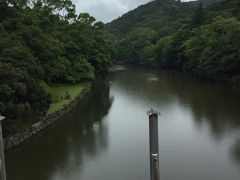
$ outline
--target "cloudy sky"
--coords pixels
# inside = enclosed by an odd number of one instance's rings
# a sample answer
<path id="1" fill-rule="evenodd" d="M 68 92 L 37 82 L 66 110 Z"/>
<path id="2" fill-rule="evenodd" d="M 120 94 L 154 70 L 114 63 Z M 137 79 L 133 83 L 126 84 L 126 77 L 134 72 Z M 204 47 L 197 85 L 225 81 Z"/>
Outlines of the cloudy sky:
<path id="1" fill-rule="evenodd" d="M 152 0 L 73 0 L 74 4 L 75 3 L 77 10 L 78 14 L 80 12 L 87 12 L 89 13 L 97 19 L 98 21 L 109 22 L 112 20 L 133 9 L 140 5 L 150 1 Z"/>

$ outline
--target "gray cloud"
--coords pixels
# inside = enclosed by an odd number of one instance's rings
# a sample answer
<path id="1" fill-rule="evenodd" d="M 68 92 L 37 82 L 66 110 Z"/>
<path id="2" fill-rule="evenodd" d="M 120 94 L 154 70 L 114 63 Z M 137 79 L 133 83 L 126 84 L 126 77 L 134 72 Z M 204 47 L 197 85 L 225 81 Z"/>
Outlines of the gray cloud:
<path id="1" fill-rule="evenodd" d="M 73 1 L 76 6 L 77 12 L 85 12 L 89 13 L 97 19 L 98 21 L 109 22 L 114 19 L 118 17 L 132 9 L 136 8 L 138 6 L 147 2 L 152 1 L 150 0 L 73 0 Z"/>

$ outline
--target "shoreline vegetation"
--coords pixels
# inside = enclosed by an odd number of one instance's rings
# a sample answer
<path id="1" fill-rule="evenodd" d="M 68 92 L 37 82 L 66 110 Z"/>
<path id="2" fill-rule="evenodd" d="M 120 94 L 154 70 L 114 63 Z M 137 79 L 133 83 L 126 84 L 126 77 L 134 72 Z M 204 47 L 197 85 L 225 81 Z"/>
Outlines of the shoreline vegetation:
<path id="1" fill-rule="evenodd" d="M 46 91 L 50 96 L 51 102 L 48 110 L 45 116 L 42 118 L 37 117 L 37 122 L 33 122 L 26 121 L 26 125 L 22 122 L 20 126 L 17 124 L 13 127 L 16 132 L 11 134 L 4 138 L 4 148 L 7 150 L 17 146 L 22 143 L 31 138 L 52 124 L 60 118 L 66 114 L 73 108 L 74 108 L 76 104 L 90 92 L 91 86 L 91 82 L 84 82 L 76 84 L 57 84 L 50 86 L 43 82 L 42 81 L 41 85 Z M 109 68 L 109 72 L 123 71 L 127 68 L 123 65 L 114 65 Z"/>
<path id="2" fill-rule="evenodd" d="M 88 82 L 77 84 L 72 85 L 68 84 L 61 84 L 55 85 L 51 87 L 45 85 L 45 87 L 51 96 L 51 98 L 55 100 L 51 103 L 47 113 L 46 116 L 45 116 L 38 121 L 34 123 L 30 124 L 26 124 L 25 127 L 24 127 L 24 123 L 20 125 L 24 128 L 22 129 L 15 133 L 11 134 L 4 138 L 4 148 L 7 150 L 17 146 L 22 143 L 31 138 L 54 123 L 60 118 L 71 111 L 79 101 L 87 95 L 90 91 L 91 87 L 90 82 Z"/>
<path id="3" fill-rule="evenodd" d="M 52 103 L 51 103 L 46 115 L 50 115 L 53 113 L 54 113 L 65 106 L 78 97 L 82 96 L 87 88 L 88 90 L 89 88 L 89 83 L 85 82 L 86 83 L 72 84 L 61 84 L 55 85 L 51 87 L 47 86 L 47 91 L 50 95 L 51 97 Z"/>
<path id="4" fill-rule="evenodd" d="M 17 121 L 13 124 L 8 126 L 8 134 L 4 136 L 10 136 L 17 133 L 21 132 L 30 127 L 35 123 L 36 123 L 56 112 L 68 105 L 69 103 L 77 98 L 82 97 L 90 90 L 90 82 L 83 82 L 85 83 L 73 84 L 61 84 L 49 86 L 47 84 L 43 83 L 41 85 L 48 93 L 50 97 L 51 101 L 51 102 L 48 109 L 46 114 L 45 115 L 41 117 L 41 116 L 34 115 L 26 117 L 27 118 L 21 121 Z"/>

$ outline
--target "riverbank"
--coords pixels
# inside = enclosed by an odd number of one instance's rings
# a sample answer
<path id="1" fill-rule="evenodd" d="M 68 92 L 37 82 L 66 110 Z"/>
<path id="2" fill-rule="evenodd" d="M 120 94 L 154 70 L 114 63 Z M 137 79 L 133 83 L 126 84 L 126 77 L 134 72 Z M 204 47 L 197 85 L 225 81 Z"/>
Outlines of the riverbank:
<path id="1" fill-rule="evenodd" d="M 5 149 L 9 149 L 18 145 L 37 134 L 37 133 L 41 131 L 55 122 L 61 117 L 73 109 L 78 102 L 87 94 L 89 93 L 90 89 L 90 83 L 81 83 L 83 84 L 67 85 L 60 84 L 52 87 L 47 86 L 45 87 L 48 92 L 51 96 L 52 102 L 48 111 L 45 117 L 42 118 L 36 122 L 31 124 L 29 124 L 22 129 L 22 130 L 8 136 L 4 138 L 4 147 Z"/>
<path id="2" fill-rule="evenodd" d="M 49 87 L 46 88 L 48 93 L 50 94 L 52 101 L 52 102 L 47 113 L 47 115 L 54 113 L 68 104 L 75 99 L 80 96 L 82 96 L 82 91 L 84 91 L 90 85 L 87 83 L 80 83 L 82 84 L 67 85 L 69 84 L 65 85 L 60 84 L 49 88 Z"/>
<path id="3" fill-rule="evenodd" d="M 135 67 L 148 68 L 161 70 L 168 71 L 179 71 L 184 73 L 188 73 L 188 74 L 199 78 L 202 79 L 206 80 L 207 82 L 220 83 L 225 83 L 230 85 L 231 86 L 238 87 L 239 89 L 240 85 L 240 74 L 234 76 L 226 75 L 225 75 L 221 77 L 216 78 L 212 77 L 207 77 L 201 74 L 188 70 L 186 70 L 178 68 L 177 69 L 171 68 L 167 68 L 159 67 L 159 66 L 155 64 L 151 65 L 151 64 L 146 65 L 142 64 L 127 64 L 123 65 L 113 65 L 109 70 L 109 72 L 111 72 L 127 70 L 127 67 Z M 121 61 L 120 63 L 122 63 Z"/>

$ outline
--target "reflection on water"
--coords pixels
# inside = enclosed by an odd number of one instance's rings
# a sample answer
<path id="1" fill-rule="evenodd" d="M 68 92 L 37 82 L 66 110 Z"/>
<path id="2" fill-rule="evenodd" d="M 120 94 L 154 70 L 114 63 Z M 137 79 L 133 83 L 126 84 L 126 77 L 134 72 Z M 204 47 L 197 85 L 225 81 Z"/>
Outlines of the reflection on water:
<path id="1" fill-rule="evenodd" d="M 68 115 L 53 127 L 38 137 L 14 150 L 7 153 L 7 166 L 8 180 L 118 180 L 144 180 L 149 179 L 148 123 L 146 113 L 149 109 L 153 108 L 162 113 L 159 119 L 160 163 L 160 170 L 161 180 L 214 180 L 237 180 L 240 176 L 240 113 L 239 109 L 240 103 L 240 90 L 225 84 L 216 84 L 204 81 L 185 73 L 139 68 L 129 68 L 127 71 L 115 72 L 109 75 L 108 83 L 97 83 L 89 97 L 82 102 Z"/>
<path id="2" fill-rule="evenodd" d="M 57 127 L 52 127 L 31 142 L 29 142 L 7 153 L 7 170 L 8 180 L 21 180 L 46 180 L 50 178 L 56 180 L 63 180 L 70 179 L 74 180 L 74 178 L 69 178 L 82 169 L 82 162 L 86 158 L 90 157 L 93 158 L 106 149 L 108 145 L 108 129 L 107 125 L 103 120 L 109 109 L 112 103 L 109 93 L 109 86 L 100 83 L 96 83 L 90 95 L 74 109 L 71 113 L 60 120 L 56 126 Z M 95 101 L 94 105 L 91 104 Z"/>
<path id="3" fill-rule="evenodd" d="M 217 84 L 206 82 L 195 77 L 190 77 L 189 74 L 181 74 L 174 72 L 159 72 L 158 70 L 154 70 L 150 69 L 151 74 L 145 73 L 146 79 L 144 83 L 142 76 L 131 76 L 132 79 L 126 81 L 120 78 L 119 87 L 123 84 L 128 87 L 128 89 L 132 88 L 134 92 L 134 90 L 140 91 L 141 95 L 145 96 L 155 102 L 159 104 L 159 103 L 171 100 L 176 102 L 177 100 L 182 106 L 186 106 L 191 109 L 192 114 L 195 121 L 200 127 L 202 124 L 207 123 L 211 129 L 211 133 L 217 138 L 221 138 L 226 133 L 230 133 L 231 131 L 240 127 L 240 112 L 239 108 L 240 100 L 240 89 L 235 88 L 225 84 Z M 159 78 L 160 76 L 160 82 L 152 83 Z M 142 73 L 142 69 L 138 69 L 138 73 Z M 137 91 L 135 95 L 138 95 Z"/>

